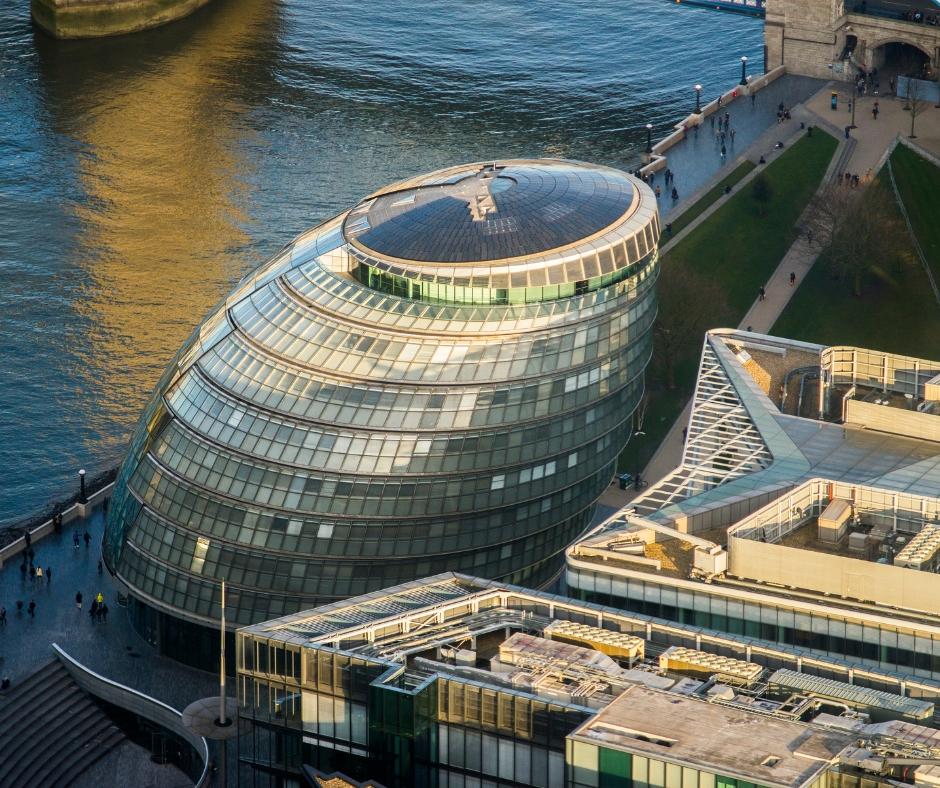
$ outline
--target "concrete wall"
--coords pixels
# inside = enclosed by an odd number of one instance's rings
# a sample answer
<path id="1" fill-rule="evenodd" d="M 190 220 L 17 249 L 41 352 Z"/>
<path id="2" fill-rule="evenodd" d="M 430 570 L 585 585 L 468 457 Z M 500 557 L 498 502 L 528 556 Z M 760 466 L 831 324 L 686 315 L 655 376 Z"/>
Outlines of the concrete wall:
<path id="1" fill-rule="evenodd" d="M 161 25 L 184 17 L 206 4 L 210 0 L 31 0 L 31 11 L 34 21 L 47 32 L 58 38 L 76 38 L 99 37 L 130 33 Z"/>
<path id="2" fill-rule="evenodd" d="M 732 538 L 730 542 L 730 557 L 729 574 L 736 577 L 911 610 L 940 614 L 940 574 L 916 571 L 838 555 L 761 542 L 748 539 Z"/>
<path id="3" fill-rule="evenodd" d="M 940 441 L 940 415 L 920 413 L 914 410 L 905 410 L 858 400 L 847 400 L 845 423 L 858 425 L 869 429 L 926 440 Z"/>

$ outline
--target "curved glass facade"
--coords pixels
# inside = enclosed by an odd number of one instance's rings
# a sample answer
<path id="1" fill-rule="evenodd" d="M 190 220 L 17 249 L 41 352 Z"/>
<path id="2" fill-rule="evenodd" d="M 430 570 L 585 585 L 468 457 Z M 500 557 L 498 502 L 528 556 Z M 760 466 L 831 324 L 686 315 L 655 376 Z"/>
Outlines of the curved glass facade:
<path id="1" fill-rule="evenodd" d="M 141 603 L 174 616 L 209 625 L 218 614 L 218 585 L 224 577 L 229 591 L 228 613 L 239 626 L 448 570 L 531 584 L 547 579 L 560 567 L 563 548 L 587 526 L 629 434 L 651 348 L 659 226 L 654 196 L 645 185 L 616 170 L 564 161 L 529 160 L 457 167 L 397 184 L 300 236 L 248 278 L 203 322 L 167 369 L 137 429 L 118 479 L 106 529 L 105 561 Z"/>

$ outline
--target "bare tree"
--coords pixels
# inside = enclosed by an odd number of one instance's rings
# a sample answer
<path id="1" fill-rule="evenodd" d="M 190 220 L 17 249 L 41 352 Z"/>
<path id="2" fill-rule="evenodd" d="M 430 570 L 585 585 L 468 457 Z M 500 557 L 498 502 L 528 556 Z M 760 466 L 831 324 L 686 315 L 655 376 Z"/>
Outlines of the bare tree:
<path id="1" fill-rule="evenodd" d="M 921 97 L 921 88 L 919 80 L 911 77 L 907 82 L 907 100 L 905 108 L 909 110 L 911 118 L 911 128 L 909 138 L 916 139 L 915 128 L 915 123 L 918 116 L 929 106 L 929 102 L 925 100 Z"/>
<path id="2" fill-rule="evenodd" d="M 828 261 L 833 278 L 841 278 L 850 283 L 855 296 L 861 296 L 864 274 L 872 272 L 882 273 L 887 269 L 886 262 L 897 257 L 897 215 L 884 190 L 876 184 L 870 189 L 858 189 L 834 184 L 817 193 L 810 205 L 804 227 L 805 235 L 812 238 L 820 253 L 820 257 Z"/>
<path id="3" fill-rule="evenodd" d="M 704 332 L 724 322 L 729 310 L 726 294 L 714 279 L 684 267 L 678 269 L 667 265 L 662 268 L 657 290 L 659 299 L 659 314 L 655 330 L 656 355 L 668 389 L 675 389 L 675 364 L 684 351 L 696 348 L 701 343 Z"/>
<path id="4" fill-rule="evenodd" d="M 814 195 L 805 213 L 803 231 L 810 243 L 818 247 L 822 253 L 831 248 L 839 237 L 851 223 L 862 193 L 860 189 L 855 189 L 838 182 L 828 184 Z"/>

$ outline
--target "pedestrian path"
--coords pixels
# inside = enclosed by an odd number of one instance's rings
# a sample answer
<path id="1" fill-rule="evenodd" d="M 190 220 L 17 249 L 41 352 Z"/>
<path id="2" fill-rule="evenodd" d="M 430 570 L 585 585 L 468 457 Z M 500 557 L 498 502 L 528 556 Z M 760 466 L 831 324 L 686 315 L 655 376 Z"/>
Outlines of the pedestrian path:
<path id="1" fill-rule="evenodd" d="M 716 138 L 717 114 L 708 117 L 697 132 L 693 131 L 666 152 L 667 166 L 675 175 L 674 184 L 681 198 L 673 204 L 669 190 L 665 189 L 662 173 L 657 174 L 652 183 L 661 187 L 660 211 L 665 223 L 682 212 L 706 186 L 717 182 L 732 171 L 741 155 L 753 149 L 766 132 L 777 128 L 777 108 L 782 103 L 787 109 L 795 106 L 817 92 L 824 83 L 818 79 L 789 75 L 785 75 L 754 94 L 754 100 L 743 96 L 728 103 L 721 110 L 722 115 L 729 113 L 731 129 L 735 131 L 734 141 L 726 134 L 725 146 L 728 154 L 723 158 L 720 154 L 721 142 Z M 784 128 L 780 133 L 787 135 L 792 132 Z"/>
<path id="2" fill-rule="evenodd" d="M 0 624 L 0 676 L 9 677 L 14 690 L 21 681 L 49 661 L 53 642 L 94 671 L 153 696 L 177 708 L 182 708 L 193 700 L 217 692 L 215 679 L 209 674 L 187 668 L 157 655 L 153 648 L 143 641 L 131 625 L 127 608 L 119 604 L 118 591 L 106 569 L 97 573 L 104 527 L 104 515 L 99 508 L 88 520 L 66 525 L 60 535 L 53 534 L 33 544 L 36 565 L 52 569 L 52 579 L 32 579 L 21 573 L 19 558 L 14 558 L 0 569 L 0 603 L 7 611 L 7 624 Z M 89 614 L 90 602 L 100 591 L 109 607 L 108 622 L 94 620 Z M 83 609 L 76 608 L 75 595 L 80 591 L 83 596 Z M 35 602 L 35 615 L 31 618 L 27 611 L 30 600 Z M 79 547 L 73 547 L 73 534 L 77 531 L 80 538 Z M 82 538 L 87 528 L 90 539 L 87 548 Z M 23 601 L 23 610 L 17 611 L 16 600 Z"/>
<path id="3" fill-rule="evenodd" d="M 889 95 L 867 95 L 856 99 L 855 123 L 857 127 L 849 132 L 856 143 L 852 155 L 841 171 L 858 174 L 862 179 L 876 175 L 883 158 L 896 136 L 909 136 L 911 123 L 910 111 L 904 109 L 905 101 Z M 806 102 L 806 108 L 822 121 L 835 126 L 844 134 L 844 128 L 851 124 L 852 116 L 850 107 L 851 88 L 842 82 L 819 91 Z M 927 104 L 915 118 L 915 130 L 917 143 L 935 155 L 940 154 L 940 108 Z M 830 108 L 830 97 L 833 90 L 839 95 L 838 109 L 834 111 Z M 872 114 L 876 101 L 879 109 L 877 118 Z"/>

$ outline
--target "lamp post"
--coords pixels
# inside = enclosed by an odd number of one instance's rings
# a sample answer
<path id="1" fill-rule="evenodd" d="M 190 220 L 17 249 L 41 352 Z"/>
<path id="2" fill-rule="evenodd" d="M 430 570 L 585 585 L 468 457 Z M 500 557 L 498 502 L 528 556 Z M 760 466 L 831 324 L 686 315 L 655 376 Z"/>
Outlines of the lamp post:
<path id="1" fill-rule="evenodd" d="M 857 82 L 853 80 L 852 96 L 851 109 L 851 123 L 850 128 L 853 129 L 857 128 L 855 121 L 855 116 L 857 100 Z"/>
<path id="2" fill-rule="evenodd" d="M 652 125 L 653 124 L 647 123 L 645 127 L 647 132 L 647 139 L 645 153 L 649 156 L 652 152 L 652 143 L 651 139 Z"/>
<path id="3" fill-rule="evenodd" d="M 634 487 L 638 492 L 641 488 L 641 480 L 639 468 L 639 445 L 635 444 L 636 449 L 635 454 L 635 460 L 634 465 L 635 469 L 634 478 Z M 638 430 L 633 433 L 632 439 L 647 435 L 644 431 Z"/>
<path id="4" fill-rule="evenodd" d="M 747 56 L 742 56 L 741 59 L 742 71 L 740 83 L 741 86 L 746 86 L 747 84 L 746 69 L 748 60 Z"/>
<path id="5" fill-rule="evenodd" d="M 696 84 L 694 88 L 696 95 L 696 99 L 695 114 L 700 114 L 701 112 L 700 99 L 702 88 L 701 84 Z"/>
<path id="6" fill-rule="evenodd" d="M 79 503 L 83 503 L 83 504 L 87 502 L 85 480 L 86 472 L 84 469 L 80 469 L 79 473 L 80 479 L 80 490 Z"/>

